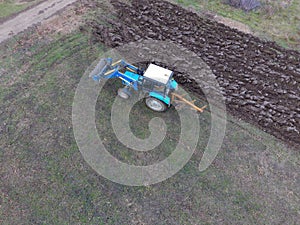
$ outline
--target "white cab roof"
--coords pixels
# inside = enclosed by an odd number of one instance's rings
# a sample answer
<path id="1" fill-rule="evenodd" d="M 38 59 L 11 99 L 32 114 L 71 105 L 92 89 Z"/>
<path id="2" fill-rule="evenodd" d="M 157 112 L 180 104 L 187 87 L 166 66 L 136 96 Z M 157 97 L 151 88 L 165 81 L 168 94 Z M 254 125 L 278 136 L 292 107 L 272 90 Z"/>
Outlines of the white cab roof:
<path id="1" fill-rule="evenodd" d="M 173 71 L 167 69 L 156 65 L 154 64 L 150 64 L 144 74 L 144 76 L 160 82 L 164 84 L 167 84 L 168 81 L 173 72 Z"/>

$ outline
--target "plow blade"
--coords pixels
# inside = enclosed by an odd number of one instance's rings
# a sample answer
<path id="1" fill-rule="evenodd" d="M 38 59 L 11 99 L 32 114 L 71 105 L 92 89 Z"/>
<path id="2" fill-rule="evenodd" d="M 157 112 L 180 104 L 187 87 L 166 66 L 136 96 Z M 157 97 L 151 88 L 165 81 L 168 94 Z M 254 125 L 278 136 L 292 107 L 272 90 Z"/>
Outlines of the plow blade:
<path id="1" fill-rule="evenodd" d="M 174 93 L 171 93 L 172 97 L 171 102 L 177 101 L 175 102 L 181 102 L 190 106 L 191 106 L 191 108 L 197 111 L 202 113 L 207 106 L 208 105 L 206 105 L 202 107 L 201 108 L 197 106 L 194 104 L 195 100 L 191 101 L 189 101 L 182 96 L 178 94 Z"/>

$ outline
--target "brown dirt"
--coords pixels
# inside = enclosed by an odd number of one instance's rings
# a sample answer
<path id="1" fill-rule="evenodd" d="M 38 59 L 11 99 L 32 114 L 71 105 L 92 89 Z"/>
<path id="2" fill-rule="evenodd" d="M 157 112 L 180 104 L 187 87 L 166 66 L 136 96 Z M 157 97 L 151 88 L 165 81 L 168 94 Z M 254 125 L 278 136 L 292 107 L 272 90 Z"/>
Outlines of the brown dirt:
<path id="1" fill-rule="evenodd" d="M 65 8 L 63 12 L 64 13 L 57 14 L 44 21 L 41 25 L 37 27 L 37 31 L 39 35 L 44 36 L 55 33 L 66 34 L 68 34 L 75 30 L 81 25 L 83 24 L 83 20 L 82 15 L 86 12 L 88 8 L 84 5 L 77 6 L 73 5 L 70 6 Z"/>
<path id="2" fill-rule="evenodd" d="M 273 42 L 264 41 L 249 34 L 244 33 L 208 19 L 201 18 L 194 13 L 165 1 L 151 0 L 133 0 L 130 5 L 115 0 L 111 1 L 115 8 L 117 19 L 107 19 L 108 26 L 101 25 L 95 20 L 90 23 L 96 40 L 100 41 L 111 47 L 119 46 L 129 42 L 141 39 L 171 40 L 185 47 L 194 52 L 204 60 L 211 68 L 224 92 L 228 109 L 235 116 L 256 125 L 265 131 L 294 146 L 299 146 L 300 142 L 299 134 L 300 130 L 300 107 L 299 103 L 300 97 L 299 93 L 300 71 L 300 55 L 298 51 L 284 49 Z M 182 84 L 187 85 L 194 92 L 202 94 L 200 88 L 193 79 L 193 76 L 188 79 L 183 78 L 178 81 Z"/>
<path id="3" fill-rule="evenodd" d="M 61 10 L 67 6 L 72 4 L 76 2 L 78 0 L 67 0 L 63 1 L 57 0 L 48 0 L 50 1 L 45 1 L 40 4 L 37 4 L 35 7 L 28 9 L 21 13 L 17 14 L 17 16 L 1 23 L 0 24 L 0 43 L 10 38 L 10 37 L 19 33 L 34 25 L 42 22 L 46 20 L 50 17 L 57 13 Z M 26 18 L 25 20 L 23 19 Z"/>

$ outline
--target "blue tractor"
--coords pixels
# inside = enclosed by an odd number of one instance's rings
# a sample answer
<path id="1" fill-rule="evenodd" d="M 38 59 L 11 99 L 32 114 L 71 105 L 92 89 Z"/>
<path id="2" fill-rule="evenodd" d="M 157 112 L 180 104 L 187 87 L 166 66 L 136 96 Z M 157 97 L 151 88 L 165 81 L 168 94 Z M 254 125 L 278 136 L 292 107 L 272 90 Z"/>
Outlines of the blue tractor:
<path id="1" fill-rule="evenodd" d="M 146 94 L 145 103 L 147 107 L 154 111 L 159 112 L 163 112 L 167 110 L 175 101 L 180 101 L 185 103 L 189 105 L 194 109 L 200 112 L 202 112 L 205 107 L 200 108 L 196 106 L 191 102 L 187 100 L 174 92 L 178 89 L 178 83 L 174 80 L 173 75 L 173 71 L 167 69 L 154 64 L 149 64 L 146 70 L 142 70 L 130 64 L 123 60 L 118 61 L 113 63 L 112 58 L 106 58 L 101 60 L 93 71 L 92 70 L 91 76 L 94 80 L 99 82 L 103 79 L 119 78 L 125 86 L 118 90 L 118 95 L 124 99 L 128 99 L 132 95 L 134 91 L 138 92 L 142 92 Z"/>

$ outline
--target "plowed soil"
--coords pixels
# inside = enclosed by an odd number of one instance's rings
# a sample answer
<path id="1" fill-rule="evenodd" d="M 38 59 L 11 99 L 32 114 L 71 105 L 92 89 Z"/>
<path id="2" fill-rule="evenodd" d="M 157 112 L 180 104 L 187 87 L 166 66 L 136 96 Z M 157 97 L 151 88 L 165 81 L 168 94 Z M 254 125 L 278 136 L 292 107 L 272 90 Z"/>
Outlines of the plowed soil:
<path id="1" fill-rule="evenodd" d="M 116 19 L 107 19 L 108 25 L 100 25 L 96 20 L 91 22 L 93 33 L 97 40 L 102 42 L 111 47 L 119 46 L 129 42 L 141 39 L 171 40 L 194 52 L 204 60 L 216 76 L 218 81 L 224 92 L 227 108 L 235 116 L 251 123 L 291 145 L 300 146 L 300 53 L 295 50 L 287 50 L 271 42 L 261 40 L 249 34 L 243 33 L 219 23 L 200 17 L 195 13 L 165 1 L 157 0 L 132 0 L 130 5 L 113 0 L 112 4 L 116 11 Z M 179 79 L 180 84 L 187 86 L 196 93 L 203 94 L 192 76 L 187 79 Z"/>

